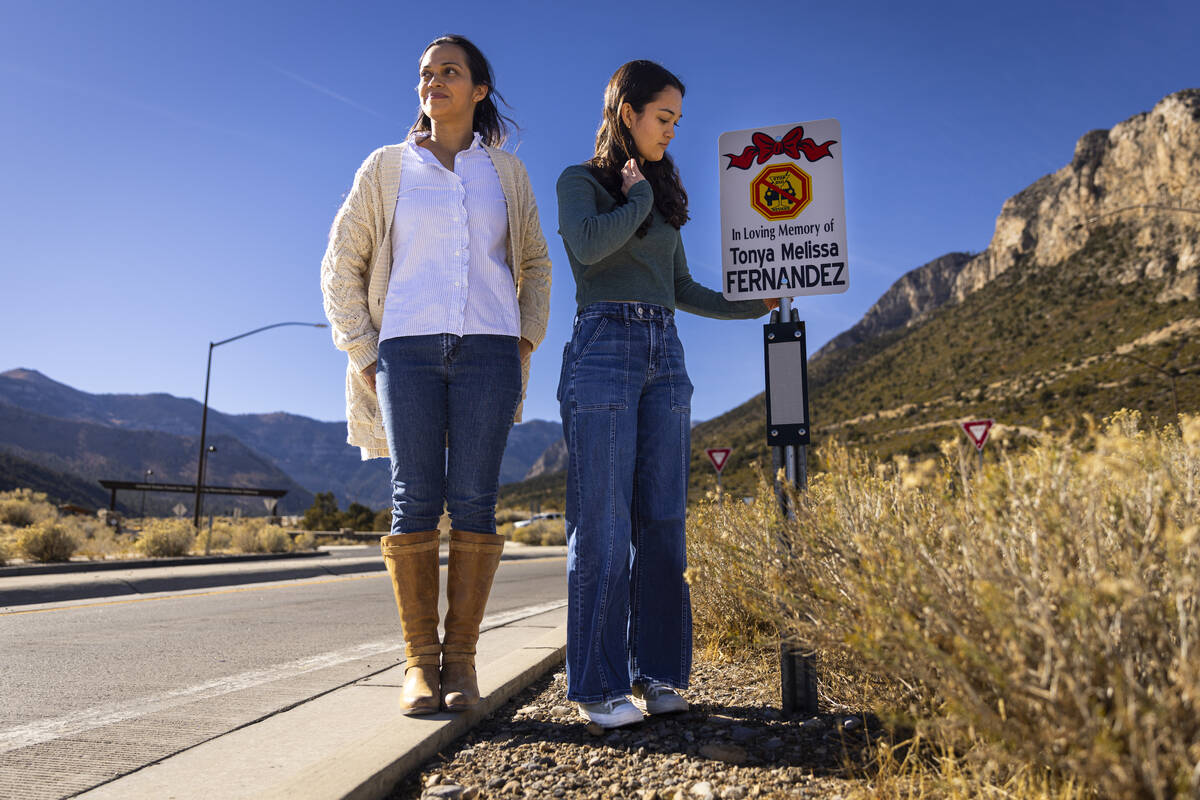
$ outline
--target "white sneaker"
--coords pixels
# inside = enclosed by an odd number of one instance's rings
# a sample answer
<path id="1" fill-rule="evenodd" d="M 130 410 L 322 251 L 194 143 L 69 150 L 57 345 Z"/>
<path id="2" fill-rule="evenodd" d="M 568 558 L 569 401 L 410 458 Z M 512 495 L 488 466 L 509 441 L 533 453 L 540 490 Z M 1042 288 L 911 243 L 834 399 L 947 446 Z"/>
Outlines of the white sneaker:
<path id="1" fill-rule="evenodd" d="M 655 681 L 633 685 L 633 703 L 646 713 L 654 714 L 677 713 L 689 710 L 689 703 L 671 687 L 663 683 Z"/>
<path id="2" fill-rule="evenodd" d="M 614 728 L 641 722 L 644 718 L 642 712 L 630 702 L 628 697 L 622 696 L 608 701 L 592 703 L 577 703 L 581 717 L 605 728 Z"/>

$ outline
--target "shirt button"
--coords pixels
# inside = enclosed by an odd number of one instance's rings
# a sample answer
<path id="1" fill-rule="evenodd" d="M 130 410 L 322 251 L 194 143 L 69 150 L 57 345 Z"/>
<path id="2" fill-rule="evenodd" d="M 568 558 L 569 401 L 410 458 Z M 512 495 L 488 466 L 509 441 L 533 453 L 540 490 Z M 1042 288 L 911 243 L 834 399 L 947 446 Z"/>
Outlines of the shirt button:
<path id="1" fill-rule="evenodd" d="M 639 316 L 643 316 L 644 312 L 642 307 L 638 306 L 636 310 Z"/>

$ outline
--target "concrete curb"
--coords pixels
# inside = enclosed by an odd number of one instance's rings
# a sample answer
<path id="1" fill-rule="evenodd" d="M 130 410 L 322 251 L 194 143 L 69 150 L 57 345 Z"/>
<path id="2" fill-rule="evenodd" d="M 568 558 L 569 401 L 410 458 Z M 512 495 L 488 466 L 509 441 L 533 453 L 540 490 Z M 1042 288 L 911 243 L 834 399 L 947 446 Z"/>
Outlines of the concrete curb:
<path id="1" fill-rule="evenodd" d="M 397 783 L 448 744 L 466 734 L 472 728 L 506 703 L 515 695 L 564 662 L 566 631 L 565 625 L 547 637 L 547 644 L 530 649 L 537 657 L 527 661 L 522 651 L 492 667 L 499 672 L 509 671 L 511 676 L 481 700 L 480 704 L 469 711 L 447 716 L 452 717 L 418 744 L 388 763 L 371 765 L 369 755 L 363 757 L 362 763 L 349 764 L 344 756 L 313 767 L 282 790 L 267 796 L 287 800 L 301 796 L 300 791 L 315 781 L 345 783 L 348 790 L 343 793 L 322 796 L 342 798 L 346 800 L 378 800 L 389 795 Z M 351 766 L 361 768 L 365 774 L 359 779 L 344 770 Z M 564 642 L 560 645 L 549 645 L 550 640 Z M 341 774 L 327 774 L 332 768 Z M 356 780 L 358 784 L 350 789 L 349 784 Z"/>
<path id="2" fill-rule="evenodd" d="M 476 708 L 460 713 L 405 718 L 394 702 L 403 678 L 403 664 L 338 689 L 150 765 L 77 796 L 91 800 L 242 800 L 247 797 L 286 800 L 384 800 L 403 778 L 538 679 L 562 663 L 565 655 L 566 607 L 485 631 L 480 640 L 480 688 L 485 697 Z"/>
<path id="3" fill-rule="evenodd" d="M 74 573 L 69 575 L 13 575 L 0 579 L 0 609 L 11 609 L 30 605 L 122 597 L 178 591 L 209 589 L 247 584 L 320 578 L 385 571 L 383 560 L 375 554 L 357 558 L 331 558 L 323 552 L 315 564 L 288 563 L 226 562 L 199 564 L 192 562 L 171 566 L 154 565 L 157 569 L 135 568 L 125 571 L 114 569 Z M 512 547 L 511 543 L 501 558 L 506 561 L 546 557 L 561 557 L 566 551 L 561 547 Z M 440 562 L 445 565 L 448 551 L 443 551 Z"/>
<path id="4" fill-rule="evenodd" d="M 216 565 L 235 563 L 321 557 L 328 557 L 330 553 L 321 551 L 283 553 L 226 555 L 167 558 L 152 558 L 102 561 L 83 561 L 41 564 L 28 564 L 0 567 L 0 580 L 12 576 L 64 574 L 74 573 L 183 566 Z"/>

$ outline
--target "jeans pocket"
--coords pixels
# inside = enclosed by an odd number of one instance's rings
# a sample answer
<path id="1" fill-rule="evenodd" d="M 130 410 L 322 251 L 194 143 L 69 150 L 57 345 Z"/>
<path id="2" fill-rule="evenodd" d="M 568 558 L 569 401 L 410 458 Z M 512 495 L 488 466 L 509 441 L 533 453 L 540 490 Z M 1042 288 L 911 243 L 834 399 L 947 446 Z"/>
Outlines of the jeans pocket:
<path id="1" fill-rule="evenodd" d="M 570 369 L 570 391 L 577 411 L 620 410 L 627 408 L 628 364 L 629 337 L 627 327 L 602 318 L 582 348 Z M 581 326 L 580 334 L 587 333 Z"/>

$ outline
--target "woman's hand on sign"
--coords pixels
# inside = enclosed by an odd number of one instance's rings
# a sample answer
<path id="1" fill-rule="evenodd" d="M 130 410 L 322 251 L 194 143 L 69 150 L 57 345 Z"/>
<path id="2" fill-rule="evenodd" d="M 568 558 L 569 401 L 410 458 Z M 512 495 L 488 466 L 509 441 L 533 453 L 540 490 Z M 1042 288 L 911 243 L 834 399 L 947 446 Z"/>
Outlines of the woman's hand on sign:
<path id="1" fill-rule="evenodd" d="M 768 310 L 774 310 L 778 308 L 780 304 L 779 300 L 776 298 L 764 298 L 763 301 L 766 306 Z"/>
<path id="2" fill-rule="evenodd" d="M 373 393 L 377 394 L 376 383 L 376 372 L 377 362 L 373 362 L 373 363 L 362 369 L 361 374 Z"/>
<path id="3" fill-rule="evenodd" d="M 636 160 L 631 158 L 621 170 L 622 184 L 622 191 L 626 196 L 633 186 L 642 181 L 646 180 Z"/>

